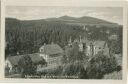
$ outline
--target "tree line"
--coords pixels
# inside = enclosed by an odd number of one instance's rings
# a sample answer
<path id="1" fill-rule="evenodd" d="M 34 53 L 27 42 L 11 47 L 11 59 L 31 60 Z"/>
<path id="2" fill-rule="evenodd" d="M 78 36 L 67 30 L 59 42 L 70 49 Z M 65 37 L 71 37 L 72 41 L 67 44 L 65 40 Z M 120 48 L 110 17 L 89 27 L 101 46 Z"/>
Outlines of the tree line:
<path id="1" fill-rule="evenodd" d="M 71 36 L 72 38 L 72 40 L 79 38 L 80 34 L 82 36 L 88 36 L 89 39 L 94 40 L 106 40 L 108 37 L 109 36 L 113 34 L 117 34 L 119 38 L 117 42 L 116 40 L 117 45 L 121 45 L 119 43 L 123 42 L 122 41 L 122 26 L 121 26 L 114 28 L 109 27 L 105 26 L 101 26 L 100 28 L 97 28 L 97 26 L 87 25 L 88 31 L 83 30 L 83 26 L 81 25 L 73 25 L 60 22 L 47 21 L 43 20 L 24 21 L 21 21 L 16 19 L 6 18 L 5 23 L 5 27 L 6 43 L 6 47 L 5 54 L 6 52 L 6 57 L 9 56 L 17 55 L 17 53 L 22 54 L 28 54 L 38 52 L 40 46 L 41 47 L 44 43 L 49 44 L 52 42 L 56 43 L 62 47 L 63 49 L 65 45 L 67 45 L 70 38 Z M 109 35 L 108 33 L 107 35 L 106 31 L 110 31 Z"/>

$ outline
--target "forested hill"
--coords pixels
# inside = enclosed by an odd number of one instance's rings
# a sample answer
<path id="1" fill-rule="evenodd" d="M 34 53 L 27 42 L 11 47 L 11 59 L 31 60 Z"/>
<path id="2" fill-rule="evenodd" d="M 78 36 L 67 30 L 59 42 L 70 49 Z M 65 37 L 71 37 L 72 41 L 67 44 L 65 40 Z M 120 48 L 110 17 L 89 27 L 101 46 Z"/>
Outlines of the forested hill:
<path id="1" fill-rule="evenodd" d="M 57 18 L 53 18 L 37 20 L 20 20 L 12 18 L 6 18 L 5 22 L 6 36 L 6 56 L 11 55 L 16 55 L 17 51 L 18 52 L 21 54 L 38 52 L 40 46 L 41 46 L 45 43 L 49 43 L 53 42 L 58 44 L 62 47 L 63 47 L 67 44 L 70 37 L 71 35 L 72 39 L 80 38 L 78 37 L 81 35 L 85 35 L 85 33 L 90 33 L 91 33 L 89 37 L 87 38 L 91 39 L 100 40 L 105 40 L 107 37 L 106 31 L 110 31 L 110 34 L 116 33 L 114 34 L 120 33 L 121 35 L 121 28 L 119 27 L 123 27 L 115 23 L 113 23 L 106 21 L 90 17 L 85 17 L 77 18 L 66 16 L 62 16 L 64 17 Z M 88 32 L 85 32 L 85 30 L 83 30 L 83 25 L 87 25 L 85 26 L 89 29 Z M 103 32 L 100 32 L 101 31 Z"/>
<path id="2" fill-rule="evenodd" d="M 118 25 L 115 23 L 109 22 L 104 20 L 92 17 L 86 16 L 81 17 L 77 18 L 75 17 L 71 17 L 66 15 L 58 18 L 49 18 L 45 20 L 54 21 L 62 21 L 74 23 L 78 23 L 89 24 L 109 24 Z"/>

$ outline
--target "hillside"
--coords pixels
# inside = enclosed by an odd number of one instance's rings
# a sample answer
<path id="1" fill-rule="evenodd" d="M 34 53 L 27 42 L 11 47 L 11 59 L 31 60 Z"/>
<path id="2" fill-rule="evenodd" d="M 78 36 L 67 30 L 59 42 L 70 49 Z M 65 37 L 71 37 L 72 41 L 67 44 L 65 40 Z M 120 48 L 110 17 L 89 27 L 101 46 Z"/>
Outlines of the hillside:
<path id="1" fill-rule="evenodd" d="M 103 25 L 110 26 L 114 26 L 114 27 L 118 25 L 118 24 L 110 22 L 100 19 L 92 17 L 87 16 L 79 17 L 79 18 L 67 16 L 65 15 L 66 16 L 62 16 L 58 18 L 49 18 L 44 20 L 49 21 L 51 21 L 62 22 L 70 24 L 69 23 L 71 24 L 84 25 Z M 78 24 L 78 23 L 79 23 L 80 24 Z"/>
<path id="2" fill-rule="evenodd" d="M 79 18 L 67 16 L 65 16 L 67 15 L 56 18 L 50 18 L 35 20 L 23 20 L 20 22 L 25 22 L 26 23 L 27 21 L 28 25 L 30 22 L 30 24 L 34 24 L 49 23 L 62 23 L 65 24 L 63 23 L 67 24 L 82 25 L 97 25 L 106 26 L 110 27 L 108 26 L 115 27 L 120 26 L 116 23 L 109 22 L 101 19 L 100 19 L 92 17 L 87 16 L 79 17 Z M 10 21 L 8 20 L 12 20 L 12 22 L 17 20 L 18 21 L 17 19 L 11 18 L 6 18 L 6 20 Z"/>
<path id="3" fill-rule="evenodd" d="M 114 23 L 109 22 L 95 18 L 89 17 L 85 17 L 77 18 L 66 16 L 62 16 L 64 17 L 54 18 L 45 19 L 35 20 L 20 20 L 12 18 L 6 18 L 5 23 L 5 27 L 6 33 L 5 31 L 6 37 L 6 55 L 16 55 L 17 51 L 18 52 L 21 54 L 29 53 L 27 54 L 38 52 L 39 47 L 43 45 L 44 43 L 48 44 L 52 42 L 59 44 L 62 48 L 68 43 L 70 37 L 72 37 L 72 40 L 77 39 L 78 39 L 80 35 L 83 37 L 87 37 L 88 39 L 99 40 L 106 40 L 108 37 L 106 32 L 109 31 L 110 33 L 110 35 L 115 34 L 119 34 L 120 38 L 122 35 L 122 26 L 119 25 Z M 83 25 L 85 25 L 85 23 L 88 30 L 88 31 L 83 30 Z M 86 36 L 85 35 L 89 33 L 91 33 L 90 35 Z M 116 26 L 110 26 L 111 24 Z M 100 26 L 96 26 L 99 25 L 100 23 Z"/>

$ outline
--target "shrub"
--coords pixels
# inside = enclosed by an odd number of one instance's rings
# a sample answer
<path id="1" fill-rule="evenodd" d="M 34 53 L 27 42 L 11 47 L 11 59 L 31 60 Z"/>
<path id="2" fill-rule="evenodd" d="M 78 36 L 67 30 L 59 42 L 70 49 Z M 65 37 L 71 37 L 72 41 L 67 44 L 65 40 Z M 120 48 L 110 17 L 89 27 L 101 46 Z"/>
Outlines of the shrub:
<path id="1" fill-rule="evenodd" d="M 114 57 L 110 57 L 106 56 L 101 53 L 99 53 L 93 57 L 87 65 L 86 72 L 87 75 L 89 79 L 101 79 L 102 78 L 104 74 L 110 73 L 116 70 L 117 66 L 116 59 Z"/>
<path id="2" fill-rule="evenodd" d="M 122 70 L 120 71 L 115 71 L 111 73 L 107 74 L 105 74 L 103 78 L 106 79 L 122 79 Z"/>
<path id="3" fill-rule="evenodd" d="M 73 78 L 69 76 L 71 76 L 74 76 L 78 78 L 79 79 L 80 78 L 81 79 L 86 78 L 86 72 L 82 63 L 78 61 L 75 62 L 73 63 L 74 62 L 66 64 L 63 69 L 62 74 L 64 76 L 68 76 L 71 78 L 69 79 Z"/>
<path id="4" fill-rule="evenodd" d="M 19 60 L 18 65 L 20 67 L 18 67 L 21 71 L 22 78 L 24 78 L 26 74 L 27 75 L 32 75 L 36 73 L 36 68 L 33 63 L 32 60 L 29 55 L 26 55 L 24 56 Z"/>
<path id="5" fill-rule="evenodd" d="M 55 79 L 60 77 L 62 72 L 63 68 L 62 66 L 58 66 L 56 67 L 52 68 L 54 67 L 47 68 L 46 66 L 47 69 L 45 69 L 37 73 L 38 76 L 42 77 L 46 76 L 46 78 L 48 78 L 53 79 L 51 78 Z"/>

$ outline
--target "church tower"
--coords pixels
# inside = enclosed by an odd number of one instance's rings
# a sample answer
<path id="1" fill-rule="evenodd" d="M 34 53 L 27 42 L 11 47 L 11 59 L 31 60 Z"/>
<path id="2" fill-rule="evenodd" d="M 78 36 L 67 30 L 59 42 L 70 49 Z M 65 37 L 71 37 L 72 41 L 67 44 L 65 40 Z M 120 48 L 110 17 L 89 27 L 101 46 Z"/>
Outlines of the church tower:
<path id="1" fill-rule="evenodd" d="M 83 47 L 82 38 L 80 34 L 79 39 L 79 51 L 83 51 Z"/>
<path id="2" fill-rule="evenodd" d="M 71 35 L 68 42 L 69 47 L 70 46 L 72 45 L 72 40 Z"/>

